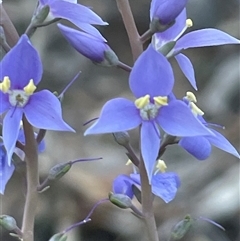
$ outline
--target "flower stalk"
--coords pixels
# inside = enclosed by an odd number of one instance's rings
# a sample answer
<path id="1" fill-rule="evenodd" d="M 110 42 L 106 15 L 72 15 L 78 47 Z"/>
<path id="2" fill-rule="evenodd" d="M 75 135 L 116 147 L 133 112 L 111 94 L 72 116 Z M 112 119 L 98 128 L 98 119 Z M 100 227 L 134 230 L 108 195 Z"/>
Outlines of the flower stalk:
<path id="1" fill-rule="evenodd" d="M 39 183 L 38 170 L 38 158 L 37 143 L 34 134 L 33 127 L 29 123 L 25 117 L 23 119 L 23 125 L 25 137 L 26 139 L 24 151 L 25 151 L 25 159 L 27 171 L 26 177 L 27 181 L 27 189 L 26 198 L 23 217 L 22 225 L 23 241 L 34 241 L 34 223 L 37 206 L 37 202 L 38 196 L 37 188 Z"/>

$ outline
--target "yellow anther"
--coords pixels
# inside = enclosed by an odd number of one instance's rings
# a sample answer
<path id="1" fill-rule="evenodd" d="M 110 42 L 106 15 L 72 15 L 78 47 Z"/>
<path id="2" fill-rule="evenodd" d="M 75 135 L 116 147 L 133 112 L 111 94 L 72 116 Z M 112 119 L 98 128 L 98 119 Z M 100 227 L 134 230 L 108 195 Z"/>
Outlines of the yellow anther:
<path id="1" fill-rule="evenodd" d="M 150 100 L 150 95 L 146 95 L 143 97 L 139 98 L 135 100 L 135 105 L 138 109 L 142 109 L 144 107 L 149 104 Z"/>
<path id="2" fill-rule="evenodd" d="M 192 102 L 196 103 L 197 102 L 197 98 L 196 97 L 193 93 L 189 91 L 190 92 L 186 92 L 186 96 L 189 101 Z"/>
<path id="3" fill-rule="evenodd" d="M 127 166 L 133 163 L 132 162 L 129 158 L 125 165 L 127 165 Z"/>
<path id="4" fill-rule="evenodd" d="M 0 82 L 0 89 L 3 93 L 7 93 L 10 88 L 11 83 L 9 77 L 7 76 L 5 76 L 2 82 L 1 84 Z"/>
<path id="5" fill-rule="evenodd" d="M 154 99 L 154 103 L 159 106 L 164 106 L 168 105 L 168 97 L 166 96 L 160 96 L 152 98 Z"/>
<path id="6" fill-rule="evenodd" d="M 190 106 L 192 111 L 194 115 L 202 115 L 200 116 L 204 115 L 204 113 L 195 103 L 191 102 L 190 101 Z"/>
<path id="7" fill-rule="evenodd" d="M 32 93 L 36 90 L 36 86 L 34 84 L 33 79 L 31 79 L 28 84 L 29 85 L 26 85 L 23 89 L 27 95 L 29 95 L 34 94 Z"/>
<path id="8" fill-rule="evenodd" d="M 193 21 L 191 19 L 187 19 L 186 22 L 186 26 L 189 28 L 193 26 Z"/>
<path id="9" fill-rule="evenodd" d="M 159 171 L 163 173 L 166 172 L 167 166 L 164 161 L 159 159 L 157 162 L 156 169 L 157 167 L 157 171 Z"/>

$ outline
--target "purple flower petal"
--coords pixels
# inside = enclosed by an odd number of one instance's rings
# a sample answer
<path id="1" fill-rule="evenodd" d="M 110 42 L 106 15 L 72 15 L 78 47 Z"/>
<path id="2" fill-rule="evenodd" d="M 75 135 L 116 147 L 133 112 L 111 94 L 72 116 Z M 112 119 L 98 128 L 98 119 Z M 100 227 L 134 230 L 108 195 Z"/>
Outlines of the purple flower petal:
<path id="1" fill-rule="evenodd" d="M 211 28 L 207 29 L 204 29 L 193 31 L 185 35 L 177 41 L 176 45 L 175 46 L 175 50 L 176 52 L 180 51 L 184 49 L 199 47 L 214 46 L 229 44 L 240 44 L 240 41 L 237 39 L 222 31 L 216 29 L 212 29 Z"/>
<path id="2" fill-rule="evenodd" d="M 198 136 L 194 137 L 186 137 L 182 138 L 179 142 L 179 145 L 192 155 L 199 160 L 204 160 L 208 158 L 210 156 L 211 152 L 211 145 L 207 138 L 202 136 Z"/>
<path id="3" fill-rule="evenodd" d="M 101 25 L 107 25 L 107 23 L 103 21 L 100 17 L 89 8 L 84 6 L 80 4 L 75 4 L 70 2 L 64 1 L 53 1 L 50 6 L 50 10 L 52 14 L 55 18 L 62 18 L 68 20 L 77 26 L 82 23 L 94 24 Z"/>
<path id="4" fill-rule="evenodd" d="M 128 196 L 128 197 L 132 199 L 134 194 L 133 195 L 132 187 L 135 183 L 134 182 L 129 176 L 125 175 L 120 175 L 116 178 L 115 178 L 112 185 L 113 191 L 116 194 L 124 194 Z"/>
<path id="5" fill-rule="evenodd" d="M 153 49 L 152 45 L 149 46 L 139 57 L 135 63 L 131 72 L 129 82 L 130 88 L 136 98 L 142 97 L 148 94 L 153 97 L 158 96 L 165 96 L 169 94 L 172 90 L 174 83 L 174 78 L 172 69 L 170 64 L 164 56 Z"/>
<path id="6" fill-rule="evenodd" d="M 105 52 L 109 48 L 107 44 L 101 39 L 99 39 L 88 34 L 65 26 L 60 24 L 58 24 L 58 26 L 61 32 L 71 45 L 79 52 L 86 57 L 96 62 L 102 62 L 104 59 L 104 50 Z"/>
<path id="7" fill-rule="evenodd" d="M 190 109 L 181 101 L 177 100 L 169 102 L 169 104 L 170 105 L 161 107 L 160 112 L 157 118 L 157 120 L 162 129 L 167 133 L 174 136 L 184 136 L 182 137 L 189 136 L 211 135 L 212 133 L 203 125 L 201 123 L 192 113 Z"/>
<path id="8" fill-rule="evenodd" d="M 42 66 L 40 58 L 38 53 L 34 47 L 31 44 L 27 36 L 28 35 L 22 35 L 17 44 L 7 53 L 3 59 L 0 64 L 1 70 L 0 74 L 0 78 L 2 81 L 4 77 L 7 76 L 10 78 L 11 84 L 11 89 L 23 89 L 28 83 L 32 78 L 36 86 L 40 81 L 42 76 Z"/>
<path id="9" fill-rule="evenodd" d="M 29 102 L 27 104 L 24 108 L 24 115 L 25 113 L 27 119 L 31 125 L 40 129 L 52 130 L 65 131 L 74 131 L 69 125 L 64 122 L 62 118 L 61 107 L 60 101 L 51 92 L 47 90 L 42 90 L 42 91 L 35 93 L 34 94 L 30 96 Z"/>
<path id="10" fill-rule="evenodd" d="M 10 108 L 11 108 L 11 104 L 9 102 L 8 94 L 4 94 L 4 93 L 0 91 L 0 102 L 1 100 L 0 105 L 0 114 L 4 113 L 6 111 Z"/>
<path id="11" fill-rule="evenodd" d="M 222 135 L 218 132 L 212 129 L 210 130 L 216 135 L 214 136 L 208 136 L 206 137 L 210 143 L 218 148 L 235 156 L 238 158 L 240 158 L 240 156 L 238 152 L 237 151 L 227 139 Z"/>
<path id="12" fill-rule="evenodd" d="M 181 54 L 177 54 L 175 57 L 183 73 L 189 81 L 192 86 L 196 91 L 197 89 L 195 77 L 194 69 L 192 64 L 191 62 L 185 55 Z"/>
<path id="13" fill-rule="evenodd" d="M 94 134 L 107 133 L 119 132 L 128 130 L 132 129 L 136 127 L 140 124 L 142 120 L 139 114 L 139 110 L 135 107 L 134 103 L 126 99 L 122 98 L 117 98 L 107 102 L 103 107 L 99 118 L 92 126 L 85 131 L 84 135 Z"/>
<path id="14" fill-rule="evenodd" d="M 158 154 L 160 147 L 160 134 L 158 128 L 156 127 L 154 122 L 143 121 L 141 128 L 141 151 L 143 159 L 147 173 L 149 181 L 150 184 L 151 182 L 152 176 Z"/>
<path id="15" fill-rule="evenodd" d="M 78 26 L 81 30 L 101 40 L 105 42 L 107 42 L 107 41 L 96 28 L 89 24 L 83 23 L 79 23 Z"/>
<path id="16" fill-rule="evenodd" d="M 177 0 L 152 0 L 151 4 L 150 13 L 150 19 L 153 20 L 154 18 L 159 19 L 162 24 L 167 24 L 175 20 L 176 18 L 182 11 L 185 7 L 187 3 L 188 0 L 181 0 L 175 1 Z"/>
<path id="17" fill-rule="evenodd" d="M 8 162 L 9 167 L 11 165 L 11 161 L 12 155 L 14 151 L 15 147 L 19 132 L 20 126 L 20 122 L 22 119 L 23 112 L 22 108 L 11 108 L 7 113 L 3 121 L 3 142 L 7 152 Z"/>
<path id="18" fill-rule="evenodd" d="M 161 198 L 167 203 L 173 200 L 177 192 L 177 189 L 180 185 L 180 180 L 178 176 L 174 173 L 169 172 L 167 173 L 161 173 L 157 174 L 152 177 L 152 193 Z"/>
<path id="19" fill-rule="evenodd" d="M 184 7 L 184 9 L 179 15 L 176 19 L 174 25 L 169 28 L 165 31 L 156 33 L 155 36 L 155 37 L 157 40 L 158 44 L 157 48 L 161 47 L 162 46 L 166 43 L 170 41 L 173 41 L 182 31 L 185 28 L 186 24 L 187 15 L 186 14 L 186 10 Z"/>
<path id="20" fill-rule="evenodd" d="M 3 194 L 4 194 L 6 184 L 7 184 L 13 173 L 15 168 L 13 164 L 8 165 L 7 156 L 3 147 L 3 145 L 0 145 L 0 193 Z"/>

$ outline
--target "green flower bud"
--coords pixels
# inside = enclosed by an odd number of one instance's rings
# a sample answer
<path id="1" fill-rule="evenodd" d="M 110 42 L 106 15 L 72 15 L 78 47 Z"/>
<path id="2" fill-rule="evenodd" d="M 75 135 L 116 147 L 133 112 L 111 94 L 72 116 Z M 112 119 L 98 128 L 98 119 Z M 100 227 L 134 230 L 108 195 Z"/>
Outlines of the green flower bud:
<path id="1" fill-rule="evenodd" d="M 109 48 L 110 49 L 105 50 L 104 53 L 104 60 L 102 62 L 98 63 L 97 64 L 108 67 L 115 66 L 117 66 L 119 62 L 119 60 L 117 56 L 113 50 Z"/>
<path id="2" fill-rule="evenodd" d="M 58 233 L 54 235 L 53 235 L 49 241 L 66 241 L 67 239 L 67 235 L 62 233 Z"/>
<path id="3" fill-rule="evenodd" d="M 49 14 L 50 9 L 48 5 L 47 5 L 42 8 L 41 9 L 36 15 L 34 15 L 31 21 L 31 24 L 36 26 L 43 23 L 45 21 Z"/>
<path id="4" fill-rule="evenodd" d="M 178 223 L 173 227 L 171 232 L 171 236 L 170 240 L 172 241 L 176 241 L 179 240 L 184 237 L 191 227 L 193 222 L 193 220 L 190 215 L 186 215 L 185 218 Z"/>
<path id="5" fill-rule="evenodd" d="M 128 132 L 116 132 L 114 133 L 113 134 L 114 138 L 117 143 L 122 146 L 127 146 L 129 143 L 130 138 Z"/>
<path id="6" fill-rule="evenodd" d="M 9 231 L 13 231 L 17 229 L 18 228 L 17 225 L 16 221 L 13 217 L 6 215 L 1 215 L 0 218 L 0 226 L 1 226 L 7 230 Z"/>
<path id="7" fill-rule="evenodd" d="M 68 163 L 64 163 L 62 164 L 58 164 L 50 169 L 48 176 L 48 179 L 51 180 L 57 180 L 59 179 L 67 173 L 70 169 L 72 165 L 73 164 Z"/>
<path id="8" fill-rule="evenodd" d="M 132 206 L 132 202 L 130 198 L 126 195 L 122 194 L 115 194 L 111 192 L 109 194 L 109 199 L 112 203 L 120 208 L 124 209 L 131 208 Z"/>

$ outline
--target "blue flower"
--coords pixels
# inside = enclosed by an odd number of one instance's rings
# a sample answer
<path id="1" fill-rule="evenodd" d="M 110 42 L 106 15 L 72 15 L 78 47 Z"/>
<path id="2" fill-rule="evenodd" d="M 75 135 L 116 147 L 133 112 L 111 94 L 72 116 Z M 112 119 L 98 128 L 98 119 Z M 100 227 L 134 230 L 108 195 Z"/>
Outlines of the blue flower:
<path id="1" fill-rule="evenodd" d="M 215 46 L 229 44 L 240 44 L 240 41 L 224 32 L 219 30 L 210 28 L 193 31 L 186 34 L 182 36 L 188 27 L 192 27 L 192 22 L 189 18 L 187 20 L 186 9 L 184 9 L 181 14 L 177 17 L 174 25 L 165 31 L 163 32 L 156 33 L 153 38 L 153 42 L 154 48 L 158 51 L 164 51 L 169 43 L 172 43 L 172 46 L 166 56 L 170 57 L 174 56 L 177 61 L 179 66 L 186 77 L 194 88 L 197 89 L 194 71 L 191 61 L 180 51 L 190 48 L 202 47 L 211 46 Z"/>
<path id="2" fill-rule="evenodd" d="M 90 128 L 86 130 L 85 135 L 94 134 L 120 132 L 129 130 L 141 126 L 141 152 L 147 172 L 149 180 L 151 180 L 153 170 L 160 146 L 161 137 L 158 127 L 159 126 L 167 133 L 174 136 L 188 136 L 211 135 L 211 132 L 195 118 L 188 107 L 181 100 L 176 100 L 168 101 L 168 96 L 172 91 L 174 80 L 171 66 L 165 57 L 154 50 L 151 45 L 137 60 L 131 72 L 129 82 L 130 88 L 137 100 L 134 102 L 124 98 L 117 98 L 109 101 L 104 105 L 99 118 Z"/>
<path id="3" fill-rule="evenodd" d="M 185 7 L 188 1 L 189 0 L 152 0 L 150 10 L 150 17 L 151 21 L 155 20 L 155 19 L 159 21 L 161 24 L 166 25 L 174 21 L 176 18 L 182 11 Z"/>
<path id="4" fill-rule="evenodd" d="M 175 196 L 180 185 L 180 180 L 177 174 L 176 174 L 172 172 L 168 172 L 164 173 L 158 173 L 152 176 L 151 184 L 152 192 L 155 195 L 159 197 L 165 201 L 167 203 L 173 200 Z M 134 195 L 132 187 L 133 185 L 140 189 L 141 191 L 141 186 L 140 175 L 138 174 L 131 174 L 130 176 L 124 175 L 119 175 L 113 182 L 112 189 L 113 187 L 113 192 L 116 194 L 124 194 L 131 198 L 132 199 Z"/>
<path id="5" fill-rule="evenodd" d="M 185 98 L 184 96 L 184 101 L 192 110 L 196 117 L 197 118 L 215 135 L 198 136 L 192 137 L 184 137 L 180 139 L 179 144 L 182 147 L 188 152 L 196 158 L 200 160 L 204 160 L 208 158 L 210 156 L 211 152 L 211 145 L 212 145 L 239 158 L 240 158 L 240 156 L 238 152 L 237 151 L 227 139 L 221 134 L 215 130 L 210 127 L 214 126 L 206 122 L 204 118 L 202 117 L 203 113 L 195 104 L 196 100 L 195 96 L 191 92 L 187 92 L 187 96 Z"/>
<path id="6" fill-rule="evenodd" d="M 30 124 L 38 129 L 66 131 L 74 131 L 71 127 L 64 122 L 62 118 L 61 107 L 60 103 L 56 96 L 47 90 L 44 90 L 34 93 L 36 86 L 40 81 L 42 76 L 42 66 L 39 55 L 30 42 L 27 36 L 23 35 L 15 47 L 8 52 L 0 63 L 0 79 L 3 80 L 0 84 L 0 97 L 1 101 L 0 110 L 0 114 L 7 112 L 3 121 L 3 142 L 7 152 L 8 158 L 8 163 L 10 166 L 11 159 L 19 133 L 21 120 L 24 114 Z"/>
<path id="7" fill-rule="evenodd" d="M 65 26 L 61 24 L 57 24 L 61 32 L 70 44 L 80 53 L 94 62 L 99 64 L 103 64 L 109 66 L 118 64 L 118 59 L 116 55 L 113 51 L 102 38 L 98 38 L 81 31 L 76 30 Z"/>
<path id="8" fill-rule="evenodd" d="M 68 20 L 81 29 L 86 32 L 97 37 L 101 37 L 103 38 L 97 29 L 92 26 L 91 25 L 91 24 L 102 25 L 107 25 L 107 23 L 103 21 L 100 17 L 89 8 L 80 4 L 77 4 L 77 0 L 39 0 L 38 12 L 39 11 L 45 6 L 48 5 L 50 9 L 50 12 L 48 18 L 53 19 L 58 19 L 56 18 L 64 19 Z"/>

